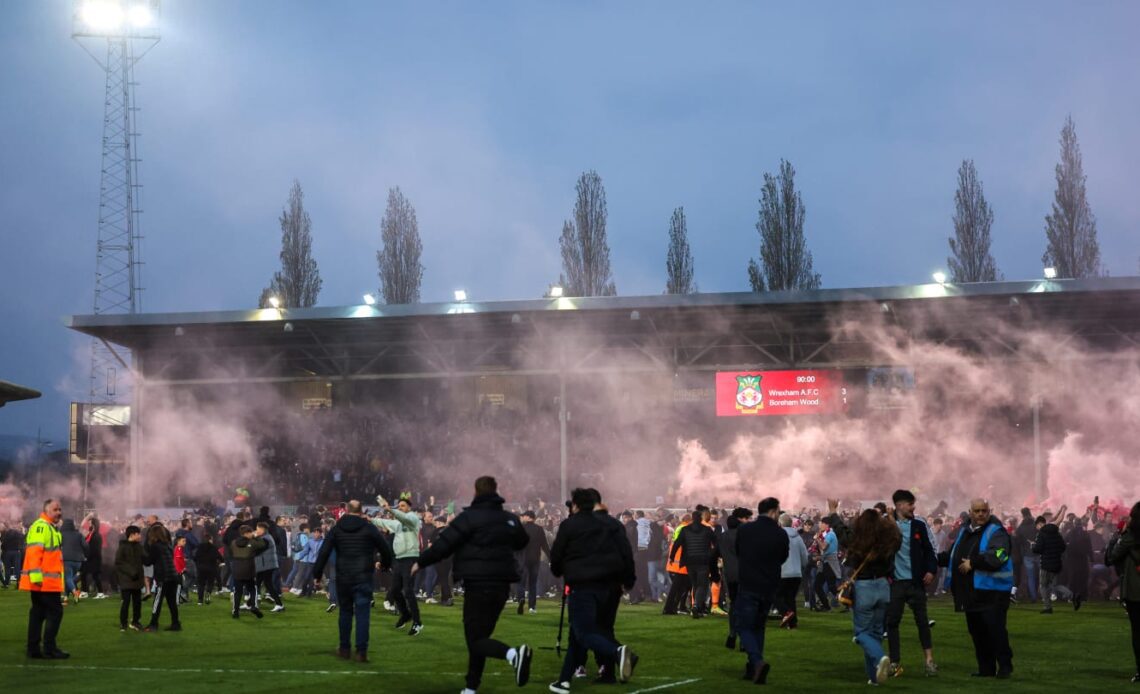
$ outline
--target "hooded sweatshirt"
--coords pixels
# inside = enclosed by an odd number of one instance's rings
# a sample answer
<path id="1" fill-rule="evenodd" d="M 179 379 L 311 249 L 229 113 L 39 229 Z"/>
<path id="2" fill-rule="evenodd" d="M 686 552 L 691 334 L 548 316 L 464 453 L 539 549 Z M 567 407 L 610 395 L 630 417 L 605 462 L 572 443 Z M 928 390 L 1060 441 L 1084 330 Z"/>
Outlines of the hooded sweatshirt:
<path id="1" fill-rule="evenodd" d="M 801 578 L 803 569 L 808 562 L 808 554 L 807 549 L 797 530 L 791 527 L 782 527 L 788 536 L 789 542 L 789 552 L 788 557 L 781 566 L 781 578 Z"/>
<path id="2" fill-rule="evenodd" d="M 647 518 L 643 517 L 636 520 L 637 532 L 637 550 L 647 550 L 650 542 L 652 527 L 652 521 Z"/>
<path id="3" fill-rule="evenodd" d="M 395 519 L 374 519 L 372 522 L 393 534 L 393 548 L 396 559 L 417 559 L 420 554 L 420 531 L 423 521 L 412 511 L 405 513 L 394 507 L 389 508 Z"/>

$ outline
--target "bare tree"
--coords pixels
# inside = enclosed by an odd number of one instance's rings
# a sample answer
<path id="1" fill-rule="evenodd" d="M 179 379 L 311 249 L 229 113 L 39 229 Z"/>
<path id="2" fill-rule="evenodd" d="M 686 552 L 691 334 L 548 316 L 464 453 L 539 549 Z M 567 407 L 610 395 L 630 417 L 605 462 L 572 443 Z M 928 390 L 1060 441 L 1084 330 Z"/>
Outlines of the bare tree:
<path id="1" fill-rule="evenodd" d="M 1102 274 L 1099 247 L 1096 232 L 1096 221 L 1087 200 L 1081 153 L 1077 139 L 1074 122 L 1069 115 L 1061 132 L 1061 160 L 1054 170 L 1057 184 L 1051 214 L 1046 217 L 1047 248 L 1042 258 L 1043 263 L 1056 269 L 1058 278 L 1076 278 L 1098 276 Z"/>
<path id="2" fill-rule="evenodd" d="M 386 304 L 406 304 L 417 303 L 420 298 L 420 290 L 424 268 L 420 262 L 422 247 L 414 208 L 397 187 L 389 190 L 386 212 L 381 222 L 382 249 L 377 252 L 380 282 L 380 292 Z"/>
<path id="3" fill-rule="evenodd" d="M 567 296 L 616 296 L 616 287 L 611 274 L 608 243 L 606 233 L 607 210 L 605 192 L 601 179 L 594 170 L 581 174 L 576 185 L 577 198 L 574 210 L 574 221 L 564 221 L 560 241 L 563 264 L 563 272 L 560 281 Z"/>
<path id="4" fill-rule="evenodd" d="M 282 236 L 280 256 L 282 269 L 274 273 L 270 285 L 263 290 L 259 299 L 259 307 L 268 307 L 270 297 L 276 297 L 282 307 L 309 307 L 316 304 L 322 283 L 317 263 L 311 254 L 312 239 L 311 234 L 311 220 L 304 208 L 303 192 L 299 181 L 294 180 L 286 205 L 279 220 Z"/>
<path id="5" fill-rule="evenodd" d="M 678 207 L 673 211 L 669 231 L 669 243 L 666 262 L 667 275 L 666 294 L 690 294 L 698 291 L 693 281 L 694 269 L 693 258 L 687 238 L 687 223 L 683 207 Z"/>
<path id="6" fill-rule="evenodd" d="M 990 232 L 993 221 L 993 213 L 985 199 L 983 189 L 972 160 L 963 160 L 958 172 L 958 186 L 955 196 L 955 213 L 953 217 L 955 236 L 948 239 L 952 254 L 947 261 L 954 282 L 996 282 L 998 275 L 995 262 L 990 252 L 991 240 Z"/>
<path id="7" fill-rule="evenodd" d="M 761 264 L 750 258 L 748 269 L 749 280 L 753 291 L 801 289 L 818 289 L 821 283 L 821 276 L 813 271 L 811 252 L 807 250 L 804 229 L 805 210 L 801 197 L 794 184 L 795 171 L 790 162 L 781 159 L 777 177 L 765 172 L 758 220 L 756 227 L 761 237 L 760 253 Z"/>

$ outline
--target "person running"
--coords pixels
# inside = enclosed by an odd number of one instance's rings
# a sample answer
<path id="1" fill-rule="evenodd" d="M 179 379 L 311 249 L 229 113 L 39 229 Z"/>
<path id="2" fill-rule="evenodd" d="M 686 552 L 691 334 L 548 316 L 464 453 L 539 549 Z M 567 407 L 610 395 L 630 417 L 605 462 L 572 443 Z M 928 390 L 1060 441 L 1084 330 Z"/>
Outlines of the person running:
<path id="1" fill-rule="evenodd" d="M 373 580 L 376 553 L 380 554 L 380 570 L 391 568 L 395 560 L 393 551 L 376 527 L 365 516 L 360 500 L 351 500 L 345 505 L 345 510 L 319 547 L 319 552 L 313 565 L 313 575 L 320 577 L 335 551 L 336 590 L 337 594 L 339 641 L 337 656 L 346 660 L 351 657 L 357 662 L 368 663 L 370 612 L 373 595 Z M 356 624 L 355 638 L 356 654 L 352 655 L 350 644 L 354 617 Z"/>
<path id="2" fill-rule="evenodd" d="M 889 675 L 890 658 L 883 652 L 882 643 L 890 597 L 889 579 L 894 569 L 894 558 L 901 544 L 900 531 L 895 522 L 873 507 L 863 511 L 856 519 L 850 531 L 850 539 L 845 544 L 848 550 L 846 562 L 854 571 L 852 576 L 855 586 L 855 599 L 853 613 L 853 624 L 856 643 L 863 649 L 865 670 L 869 684 L 883 684 Z M 828 519 L 828 525 L 839 534 L 844 534 L 843 520 L 835 513 L 839 503 L 829 499 L 829 507 L 832 512 Z"/>
<path id="3" fill-rule="evenodd" d="M 464 581 L 463 626 L 469 657 L 464 690 L 460 694 L 475 694 L 480 684 L 487 657 L 505 660 L 514 668 L 516 684 L 521 687 L 528 682 L 533 652 L 525 643 L 515 649 L 491 637 L 509 594 L 511 584 L 520 580 L 514 553 L 531 545 L 530 534 L 519 518 L 503 509 L 504 499 L 498 495 L 495 477 L 483 476 L 475 480 L 475 495 L 471 505 L 464 510 L 439 534 L 411 567 L 412 574 L 454 554 L 453 571 Z"/>
<path id="4" fill-rule="evenodd" d="M 417 636 L 423 629 L 413 580 L 409 571 L 420 555 L 420 531 L 422 522 L 418 515 L 412 511 L 409 499 L 402 496 L 397 503 L 397 507 L 392 508 L 381 495 L 376 499 L 383 510 L 391 512 L 395 519 L 376 519 L 372 522 L 393 534 L 393 550 L 395 554 L 395 564 L 391 589 L 392 599 L 400 615 L 394 628 L 399 629 L 411 622 L 410 636 Z"/>
<path id="5" fill-rule="evenodd" d="M 933 658 L 931 630 L 927 614 L 927 587 L 932 584 L 937 573 L 937 558 L 926 523 L 914 515 L 915 497 L 910 491 L 901 489 L 893 493 L 894 519 L 901 534 L 901 546 L 894 559 L 893 580 L 890 586 L 890 602 L 887 617 L 888 648 L 891 662 L 890 671 L 891 676 L 900 676 L 903 671 L 901 666 L 900 625 L 905 605 L 910 606 L 918 630 L 919 640 L 925 656 L 924 672 L 926 676 L 936 676 L 937 668 Z"/>
<path id="6" fill-rule="evenodd" d="M 570 503 L 571 515 L 560 525 L 551 550 L 551 572 L 556 577 L 563 577 L 569 589 L 567 607 L 570 623 L 569 645 L 558 680 L 549 685 L 549 690 L 557 694 L 569 694 L 570 683 L 577 666 L 586 662 L 587 651 L 593 651 L 601 664 L 610 666 L 621 682 L 629 681 L 638 659 L 635 653 L 626 645 L 619 645 L 604 632 L 605 611 L 613 591 L 622 587 L 630 589 L 637 583 L 632 551 L 623 526 L 608 514 L 595 514 L 594 507 L 601 500 L 593 490 L 578 488 L 573 491 Z"/>

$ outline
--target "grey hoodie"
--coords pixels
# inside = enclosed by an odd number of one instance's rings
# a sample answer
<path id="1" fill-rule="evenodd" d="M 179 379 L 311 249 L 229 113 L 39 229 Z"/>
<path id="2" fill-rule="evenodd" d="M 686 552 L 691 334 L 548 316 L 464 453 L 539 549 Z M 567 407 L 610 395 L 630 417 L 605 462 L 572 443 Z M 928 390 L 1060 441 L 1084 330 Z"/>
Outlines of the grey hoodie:
<path id="1" fill-rule="evenodd" d="M 781 568 L 781 578 L 802 578 L 803 567 L 808 563 L 808 554 L 806 546 L 796 530 L 791 527 L 783 527 L 789 538 L 789 554 Z"/>
<path id="2" fill-rule="evenodd" d="M 648 548 L 651 537 L 652 523 L 650 519 L 644 517 L 636 519 L 637 531 L 637 550 L 644 550 Z"/>

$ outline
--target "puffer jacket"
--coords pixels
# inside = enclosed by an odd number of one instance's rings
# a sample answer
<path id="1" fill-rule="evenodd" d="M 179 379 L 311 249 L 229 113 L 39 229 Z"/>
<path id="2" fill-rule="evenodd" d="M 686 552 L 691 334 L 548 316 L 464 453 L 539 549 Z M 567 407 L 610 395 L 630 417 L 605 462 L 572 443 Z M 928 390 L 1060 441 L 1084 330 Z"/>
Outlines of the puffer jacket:
<path id="1" fill-rule="evenodd" d="M 125 590 L 129 589 L 134 590 L 141 589 L 144 585 L 143 562 L 144 549 L 141 543 L 124 540 L 119 543 L 116 553 L 114 566 L 118 585 L 120 589 Z"/>
<path id="2" fill-rule="evenodd" d="M 691 523 L 681 529 L 670 551 L 670 559 L 676 559 L 680 551 L 680 561 L 687 567 L 709 566 L 718 556 L 716 535 L 712 529 L 703 523 Z"/>
<path id="3" fill-rule="evenodd" d="M 394 560 L 393 552 L 378 529 L 364 517 L 352 514 L 343 514 L 321 543 L 311 539 L 307 549 L 317 546 L 318 552 L 313 568 L 313 576 L 321 576 L 326 565 L 335 554 L 336 582 L 343 585 L 353 585 L 372 582 L 375 571 L 375 557 L 378 552 L 383 568 L 390 568 Z"/>
<path id="4" fill-rule="evenodd" d="M 153 566 L 154 573 L 153 577 L 156 582 L 174 581 L 179 577 L 174 566 L 173 548 L 165 542 L 155 542 L 145 545 L 143 561 L 145 565 Z"/>
<path id="5" fill-rule="evenodd" d="M 554 576 L 561 577 L 572 587 L 596 586 L 609 587 L 619 584 L 631 589 L 636 583 L 636 571 L 631 548 L 623 526 L 620 522 L 604 513 L 597 513 L 590 511 L 580 511 L 561 522 L 551 549 L 551 571 Z"/>
<path id="6" fill-rule="evenodd" d="M 279 556 L 276 550 L 276 545 L 273 536 L 268 532 L 259 538 L 267 542 L 267 549 L 255 555 L 255 570 L 258 574 L 264 571 L 270 571 L 279 568 Z"/>
<path id="7" fill-rule="evenodd" d="M 1041 555 L 1041 569 L 1053 573 L 1060 573 L 1063 565 L 1062 558 L 1066 548 L 1066 544 L 1056 524 L 1049 523 L 1043 526 L 1039 532 L 1036 539 L 1032 544 L 1033 553 Z"/>
<path id="8" fill-rule="evenodd" d="M 519 518 L 503 509 L 504 500 L 495 493 L 475 497 L 472 504 L 455 517 L 426 550 L 419 555 L 418 563 L 421 567 L 433 564 L 454 554 L 453 572 L 467 584 L 486 583 L 513 583 L 520 580 L 515 552 L 528 546 L 530 538 Z"/>

